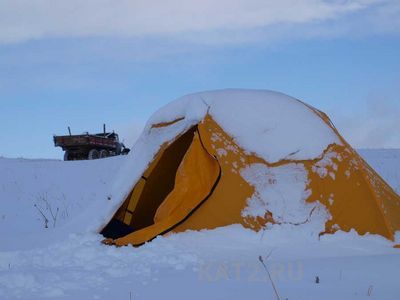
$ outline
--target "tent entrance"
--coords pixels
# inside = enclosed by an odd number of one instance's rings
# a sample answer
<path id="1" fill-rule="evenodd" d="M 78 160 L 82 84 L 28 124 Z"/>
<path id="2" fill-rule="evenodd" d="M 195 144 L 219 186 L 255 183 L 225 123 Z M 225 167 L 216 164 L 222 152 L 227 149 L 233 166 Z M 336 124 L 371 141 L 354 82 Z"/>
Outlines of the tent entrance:
<path id="1" fill-rule="evenodd" d="M 165 149 L 160 151 L 136 184 L 130 194 L 109 223 L 100 233 L 105 237 L 114 239 L 119 238 L 137 230 L 144 228 L 153 224 L 153 220 L 157 209 L 174 187 L 175 177 L 178 168 L 193 139 L 194 134 L 197 130 L 197 126 L 194 126 L 178 138 Z"/>
<path id="2" fill-rule="evenodd" d="M 116 244 L 123 245 L 128 244 L 139 245 L 151 239 L 160 234 L 166 233 L 185 220 L 210 196 L 220 177 L 220 168 L 216 158 L 212 156 L 203 148 L 196 125 L 181 136 L 158 155 L 135 186 L 128 198 L 114 216 L 112 220 L 101 232 L 105 237 L 114 239 Z"/>

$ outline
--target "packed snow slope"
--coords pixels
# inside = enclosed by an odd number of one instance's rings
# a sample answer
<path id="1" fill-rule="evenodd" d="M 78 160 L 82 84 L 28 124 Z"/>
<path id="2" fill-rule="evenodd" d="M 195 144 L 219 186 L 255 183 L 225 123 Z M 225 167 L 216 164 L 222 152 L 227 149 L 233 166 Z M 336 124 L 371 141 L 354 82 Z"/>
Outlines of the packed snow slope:
<path id="1" fill-rule="evenodd" d="M 0 299 L 153 299 L 161 297 L 180 299 L 239 299 L 254 297 L 274 299 L 275 295 L 268 276 L 258 257 L 263 256 L 281 299 L 398 299 L 400 288 L 398 284 L 400 259 L 400 250 L 393 248 L 393 244 L 381 237 L 368 235 L 360 238 L 355 232 L 321 236 L 310 234 L 313 224 L 301 228 L 294 226 L 279 226 L 257 233 L 235 225 L 210 231 L 190 232 L 159 238 L 139 248 L 128 247 L 116 248 L 100 244 L 101 236 L 83 230 L 79 223 L 82 218 L 81 211 L 87 211 L 97 199 L 109 197 L 115 175 L 126 162 L 127 157 L 116 157 L 95 161 L 66 162 L 49 160 L 0 159 L 0 230 L 2 239 L 0 245 Z M 396 191 L 400 192 L 400 150 L 360 150 L 361 154 Z"/>
<path id="2" fill-rule="evenodd" d="M 0 158 L 0 234 L 4 239 L 0 246 L 1 249 L 19 249 L 23 247 L 31 248 L 42 241 L 48 239 L 47 235 L 51 235 L 56 231 L 58 232 L 51 237 L 64 239 L 66 235 L 72 232 L 80 232 L 86 229 L 84 225 L 88 223 L 85 213 L 95 215 L 96 212 L 91 212 L 90 207 L 103 199 L 107 200 L 110 194 L 110 187 L 119 169 L 126 159 L 125 157 L 114 157 L 108 159 L 93 161 L 74 161 L 66 163 L 62 161 L 52 160 L 33 160 Z"/>

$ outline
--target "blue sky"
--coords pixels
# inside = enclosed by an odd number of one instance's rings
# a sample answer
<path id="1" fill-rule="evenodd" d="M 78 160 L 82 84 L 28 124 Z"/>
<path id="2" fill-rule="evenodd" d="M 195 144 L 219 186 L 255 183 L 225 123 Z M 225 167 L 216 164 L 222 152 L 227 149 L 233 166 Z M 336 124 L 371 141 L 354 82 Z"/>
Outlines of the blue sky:
<path id="1" fill-rule="evenodd" d="M 69 124 L 75 133 L 100 130 L 104 122 L 112 129 L 119 131 L 129 145 L 137 137 L 147 119 L 157 108 L 182 95 L 197 91 L 233 87 L 277 90 L 303 100 L 328 113 L 335 124 L 354 147 L 400 147 L 400 1 L 322 1 L 316 0 L 294 1 L 187 1 L 183 8 L 178 1 L 153 2 L 149 1 L 65 1 L 58 7 L 45 0 L 37 4 L 16 5 L 14 1 L 0 1 L 0 127 L 2 131 L 0 154 L 7 157 L 48 158 L 62 158 L 62 151 L 53 147 L 52 134 L 64 134 Z"/>

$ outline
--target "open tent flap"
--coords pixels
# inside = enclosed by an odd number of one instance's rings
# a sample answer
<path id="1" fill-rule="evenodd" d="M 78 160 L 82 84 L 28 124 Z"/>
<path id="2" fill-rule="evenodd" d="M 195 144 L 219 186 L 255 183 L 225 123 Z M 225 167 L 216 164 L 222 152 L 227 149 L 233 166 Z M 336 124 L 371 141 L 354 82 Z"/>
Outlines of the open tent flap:
<path id="1" fill-rule="evenodd" d="M 163 145 L 160 150 L 134 187 L 122 206 L 118 210 L 108 224 L 102 229 L 101 234 L 107 238 L 115 239 L 126 235 L 136 230 L 152 225 L 155 212 L 161 203 L 174 188 L 176 172 L 193 139 L 194 133 L 197 129 L 197 126 L 190 129 L 176 139 L 170 145 Z"/>
<path id="2" fill-rule="evenodd" d="M 113 243 L 117 245 L 139 245 L 169 231 L 187 219 L 211 194 L 220 177 L 220 168 L 216 158 L 210 155 L 203 146 L 196 126 L 179 138 L 159 154 L 136 185 L 127 200 L 115 215 L 112 221 L 103 229 L 102 234 L 106 237 L 114 239 Z M 127 228 L 123 230 L 116 230 L 117 227 Z M 115 226 L 116 222 L 120 226 Z"/>

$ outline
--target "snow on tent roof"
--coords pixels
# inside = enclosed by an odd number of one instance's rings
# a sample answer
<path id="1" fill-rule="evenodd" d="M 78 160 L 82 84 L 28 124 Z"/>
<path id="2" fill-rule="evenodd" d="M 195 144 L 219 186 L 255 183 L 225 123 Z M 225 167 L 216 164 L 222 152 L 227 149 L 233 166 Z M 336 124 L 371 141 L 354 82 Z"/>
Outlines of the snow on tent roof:
<path id="1" fill-rule="evenodd" d="M 274 163 L 283 159 L 300 160 L 313 159 L 321 155 L 324 150 L 331 144 L 341 144 L 340 140 L 332 129 L 309 107 L 300 101 L 284 94 L 272 91 L 261 90 L 228 89 L 191 94 L 180 98 L 157 111 L 149 120 L 147 128 L 158 123 L 166 123 L 184 117 L 186 122 L 194 124 L 200 121 L 208 111 L 213 118 L 243 149 L 256 154 L 270 163 Z"/>

